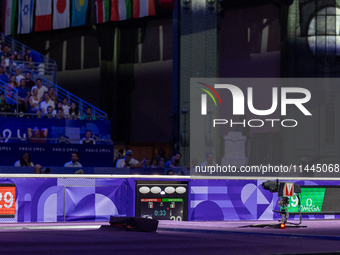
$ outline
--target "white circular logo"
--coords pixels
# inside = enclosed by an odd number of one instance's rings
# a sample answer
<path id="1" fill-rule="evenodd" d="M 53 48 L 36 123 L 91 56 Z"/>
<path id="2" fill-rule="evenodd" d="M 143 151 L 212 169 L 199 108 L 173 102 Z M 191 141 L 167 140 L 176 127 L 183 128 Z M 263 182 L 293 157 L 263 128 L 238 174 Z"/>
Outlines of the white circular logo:
<path id="1" fill-rule="evenodd" d="M 313 203 L 311 198 L 308 198 L 306 201 L 306 206 L 310 206 L 308 207 L 312 206 L 312 202 Z"/>

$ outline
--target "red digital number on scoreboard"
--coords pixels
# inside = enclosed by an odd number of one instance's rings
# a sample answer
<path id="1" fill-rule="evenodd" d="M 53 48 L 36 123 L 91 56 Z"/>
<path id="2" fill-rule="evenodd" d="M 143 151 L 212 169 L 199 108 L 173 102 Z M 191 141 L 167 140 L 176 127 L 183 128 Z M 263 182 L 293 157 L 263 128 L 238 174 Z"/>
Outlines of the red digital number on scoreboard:
<path id="1" fill-rule="evenodd" d="M 4 218 L 5 217 L 15 217 L 16 208 L 15 207 L 16 192 L 15 185 L 13 184 L 0 184 L 0 217 Z"/>

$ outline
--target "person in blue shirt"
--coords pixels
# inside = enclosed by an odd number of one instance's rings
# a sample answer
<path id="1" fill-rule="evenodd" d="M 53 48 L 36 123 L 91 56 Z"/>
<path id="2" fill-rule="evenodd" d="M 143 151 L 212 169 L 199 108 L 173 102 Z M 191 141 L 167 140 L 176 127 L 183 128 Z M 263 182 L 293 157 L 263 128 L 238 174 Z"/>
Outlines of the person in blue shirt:
<path id="1" fill-rule="evenodd" d="M 64 167 L 82 167 L 82 165 L 78 162 L 79 158 L 79 156 L 78 152 L 73 152 L 71 155 L 71 161 L 64 164 Z"/>
<path id="2" fill-rule="evenodd" d="M 27 52 L 30 59 L 30 62 L 42 63 L 43 61 L 39 53 L 31 49 L 28 49 Z"/>
<path id="3" fill-rule="evenodd" d="M 86 115 L 80 117 L 80 120 L 96 120 L 96 117 L 92 115 L 92 107 L 87 107 L 86 114 Z"/>
<path id="4" fill-rule="evenodd" d="M 34 64 L 34 72 L 40 75 L 44 75 L 44 67 L 43 60 L 38 52 L 35 51 L 31 49 L 28 49 L 27 52 L 29 57 L 29 61 Z"/>
<path id="5" fill-rule="evenodd" d="M 167 161 L 165 164 L 164 168 L 173 168 L 180 167 L 180 163 L 181 155 L 180 153 L 175 153 L 171 159 L 172 160 Z"/>
<path id="6" fill-rule="evenodd" d="M 3 82 L 9 83 L 9 76 L 8 78 L 7 74 L 4 73 L 4 67 L 2 66 L 0 66 L 0 80 L 5 81 Z"/>
<path id="7" fill-rule="evenodd" d="M 18 93 L 19 106 L 19 110 L 24 112 L 27 113 L 28 111 L 28 105 L 30 94 L 31 96 L 30 89 L 26 87 L 26 84 L 25 79 L 21 79 L 20 81 L 20 85 L 17 89 Z"/>

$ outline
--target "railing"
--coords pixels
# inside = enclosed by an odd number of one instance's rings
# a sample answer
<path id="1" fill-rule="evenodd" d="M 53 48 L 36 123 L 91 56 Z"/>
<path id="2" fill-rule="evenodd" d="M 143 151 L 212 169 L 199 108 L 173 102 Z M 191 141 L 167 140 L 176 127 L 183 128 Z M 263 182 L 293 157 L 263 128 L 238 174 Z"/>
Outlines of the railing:
<path id="1" fill-rule="evenodd" d="M 93 108 L 92 109 L 92 116 L 97 116 L 99 117 L 97 118 L 102 120 L 107 118 L 107 114 L 103 111 L 92 105 L 84 101 L 78 97 L 66 90 L 55 84 L 44 78 L 32 71 L 21 65 L 17 65 L 17 68 L 20 68 L 22 74 L 24 77 L 26 72 L 30 72 L 31 74 L 31 78 L 32 80 L 36 80 L 36 78 L 41 78 L 42 80 L 43 85 L 47 87 L 47 88 L 52 87 L 54 87 L 55 94 L 57 95 L 58 101 L 62 101 L 64 99 L 62 98 L 67 98 L 70 104 L 74 102 L 78 105 L 80 116 L 81 117 L 86 114 L 86 109 L 89 107 Z"/>
<path id="2" fill-rule="evenodd" d="M 17 89 L 6 83 L 1 80 L 0 81 L 0 90 L 1 94 L 3 94 L 5 98 L 5 102 L 11 104 L 15 104 L 16 106 L 16 112 L 18 112 L 19 103 L 18 100 L 18 93 Z"/>
<path id="3" fill-rule="evenodd" d="M 120 159 L 124 158 L 124 155 L 119 152 L 120 151 L 114 150 L 114 159 Z"/>
<path id="4" fill-rule="evenodd" d="M 56 83 L 56 79 L 54 77 L 56 72 L 55 65 L 56 64 L 44 63 L 32 62 L 13 60 L 9 60 L 9 68 L 11 73 L 15 75 L 15 70 L 21 66 L 22 66 L 48 80 L 54 83 Z"/>
<path id="5" fill-rule="evenodd" d="M 184 176 L 188 174 L 180 168 L 171 168 L 173 175 L 168 175 L 169 168 L 126 168 L 104 167 L 81 167 L 81 168 L 85 174 L 75 174 L 76 170 L 80 169 L 80 167 L 64 167 L 49 165 L 44 165 L 44 170 L 50 169 L 50 173 L 36 174 L 33 167 L 26 166 L 24 167 L 17 167 L 12 165 L 10 166 L 0 166 L 0 171 L 2 178 L 73 178 L 71 179 L 80 178 L 121 178 L 152 179 L 163 179 L 168 181 L 173 180 L 178 181 L 179 177 L 182 181 L 183 179 L 190 180 L 190 176 Z M 201 178 L 205 178 L 202 175 Z"/>
<path id="6" fill-rule="evenodd" d="M 51 117 L 53 119 L 58 119 L 58 114 L 50 114 L 50 116 L 48 114 L 36 113 L 28 113 L 18 112 L 17 110 L 14 112 L 0 112 L 0 116 L 3 117 L 16 117 L 35 118 L 40 118 Z M 83 115 L 77 115 L 79 116 L 74 115 L 70 115 L 64 114 L 64 119 L 71 120 L 87 120 L 81 117 L 86 117 Z M 91 117 L 95 117 L 96 120 L 104 120 L 103 116 L 101 115 L 91 115 Z M 0 88 L 1 93 L 3 93 L 1 90 Z"/>
<path id="7" fill-rule="evenodd" d="M 43 77 L 49 80 L 54 83 L 58 82 L 57 81 L 57 66 L 55 61 L 39 53 L 38 53 L 43 61 L 42 63 L 36 63 L 39 65 L 34 65 L 34 71 L 39 71 L 39 69 Z M 11 53 L 15 53 L 16 52 L 21 55 L 22 59 L 23 60 L 24 60 L 24 56 L 29 49 L 34 50 L 8 36 L 6 36 L 2 33 L 0 31 L 0 35 L 3 42 L 7 45 L 11 47 Z"/>
<path id="8" fill-rule="evenodd" d="M 15 74 L 15 69 L 20 68 L 21 72 L 24 75 L 28 70 L 31 74 L 31 79 L 34 80 L 39 77 L 43 79 L 43 85 L 47 87 L 54 87 L 57 96 L 59 101 L 66 97 L 71 105 L 72 101 L 77 104 L 79 109 L 80 115 L 85 113 L 87 108 L 91 106 L 93 116 L 98 116 L 99 119 L 106 119 L 107 114 L 94 106 L 88 103 L 57 85 L 56 84 L 57 80 L 56 76 L 57 72 L 57 66 L 55 61 L 39 53 L 38 53 L 44 62 L 40 63 L 34 63 L 28 62 L 21 60 L 11 60 L 7 61 L 11 73 Z M 6 36 L 0 32 L 0 36 L 3 42 L 7 45 L 11 47 L 11 53 L 18 52 L 23 58 L 27 50 L 32 49 L 8 36 Z"/>
<path id="9" fill-rule="evenodd" d="M 45 141 L 49 143 L 53 143 L 74 144 L 78 144 L 83 140 L 81 139 L 72 139 L 62 136 L 59 138 L 34 138 L 35 141 Z M 26 143 L 24 142 L 29 142 L 30 139 L 25 137 L 21 138 L 10 137 L 1 137 L 0 135 L 0 143 L 10 143 L 10 140 L 21 142 Z M 110 139 L 101 139 L 98 137 L 94 135 L 92 137 L 96 144 L 93 146 L 102 144 L 113 145 L 113 141 Z"/>

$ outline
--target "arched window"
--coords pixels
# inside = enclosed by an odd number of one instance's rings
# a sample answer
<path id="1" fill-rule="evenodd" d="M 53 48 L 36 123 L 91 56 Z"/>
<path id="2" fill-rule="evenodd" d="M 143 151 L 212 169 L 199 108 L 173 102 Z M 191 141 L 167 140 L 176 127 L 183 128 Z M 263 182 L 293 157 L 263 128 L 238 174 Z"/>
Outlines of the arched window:
<path id="1" fill-rule="evenodd" d="M 328 7 L 319 11 L 312 19 L 309 25 L 308 36 L 308 43 L 311 50 L 314 55 L 325 64 L 333 64 L 340 61 L 340 9 L 335 7 Z"/>

